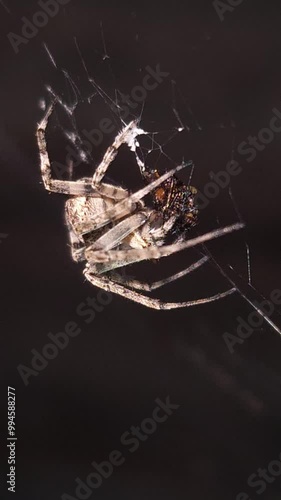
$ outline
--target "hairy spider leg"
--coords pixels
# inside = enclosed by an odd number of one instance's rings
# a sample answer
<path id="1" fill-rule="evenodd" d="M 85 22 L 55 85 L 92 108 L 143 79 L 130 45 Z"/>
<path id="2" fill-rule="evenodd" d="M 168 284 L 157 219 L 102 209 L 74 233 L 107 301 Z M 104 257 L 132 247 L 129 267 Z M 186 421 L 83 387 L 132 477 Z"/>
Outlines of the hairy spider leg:
<path id="1" fill-rule="evenodd" d="M 205 298 L 184 302 L 164 302 L 158 299 L 152 298 L 129 289 L 122 285 L 116 283 L 105 276 L 96 276 L 91 270 L 86 268 L 84 272 L 85 276 L 90 283 L 108 292 L 114 293 L 153 309 L 162 310 L 168 310 L 177 308 L 190 307 L 205 304 L 219 300 L 236 292 L 235 288 L 226 291 L 207 298 Z"/>
<path id="2" fill-rule="evenodd" d="M 119 149 L 122 145 L 126 143 L 130 146 L 134 141 L 136 136 L 142 133 L 146 133 L 137 127 L 137 120 L 133 120 L 119 132 L 114 141 L 108 148 L 105 153 L 102 160 L 98 166 L 93 176 L 92 183 L 93 187 L 98 186 L 101 182 L 103 178 L 106 173 L 109 166 L 113 161 L 117 155 Z"/>
<path id="3" fill-rule="evenodd" d="M 202 235 L 181 243 L 177 243 L 160 247 L 152 246 L 146 248 L 140 249 L 116 250 L 107 250 L 109 251 L 91 249 L 93 248 L 91 246 L 86 249 L 85 254 L 87 261 L 95 263 L 116 262 L 120 261 L 125 263 L 128 259 L 132 262 L 137 262 L 149 259 L 157 259 L 168 256 L 188 248 L 191 248 L 206 242 L 225 235 L 244 227 L 244 223 L 237 223 L 235 224 L 211 231 Z"/>
<path id="4" fill-rule="evenodd" d="M 137 290 L 140 290 L 150 292 L 173 282 L 189 274 L 199 268 L 209 260 L 209 257 L 205 256 L 200 259 L 185 269 L 179 272 L 161 280 L 152 282 L 151 284 L 142 282 L 132 279 L 128 279 L 125 277 L 116 275 L 116 273 L 108 273 L 109 277 L 116 282 Z"/>

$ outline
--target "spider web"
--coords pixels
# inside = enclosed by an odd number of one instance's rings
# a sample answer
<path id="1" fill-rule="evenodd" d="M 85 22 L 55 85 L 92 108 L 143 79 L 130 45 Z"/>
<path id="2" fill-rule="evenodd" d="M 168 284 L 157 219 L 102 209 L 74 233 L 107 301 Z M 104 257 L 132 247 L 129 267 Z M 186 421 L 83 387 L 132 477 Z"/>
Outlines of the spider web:
<path id="1" fill-rule="evenodd" d="M 144 132 L 126 149 L 122 148 L 115 162 L 123 165 L 120 169 L 111 164 L 107 179 L 132 190 L 139 188 L 140 176 L 137 168 L 124 169 L 124 165 L 132 163 L 132 153 L 137 165 L 145 165 L 163 172 L 175 167 L 185 160 L 190 160 L 186 156 L 187 150 L 191 150 L 190 157 L 196 161 L 196 150 L 205 132 L 205 126 L 201 125 L 193 112 L 189 103 L 174 81 L 170 79 L 162 83 L 168 97 L 160 118 L 157 124 L 152 116 L 146 99 L 131 106 L 123 99 L 126 93 L 118 83 L 106 45 L 102 24 L 100 28 L 101 32 L 102 50 L 98 58 L 99 63 L 94 72 L 89 72 L 88 65 L 76 39 L 74 44 L 80 67 L 79 81 L 67 70 L 60 67 L 48 46 L 44 46 L 52 68 L 56 76 L 56 85 L 47 84 L 46 88 L 50 99 L 56 99 L 60 105 L 60 109 L 56 112 L 56 129 L 66 141 L 67 159 L 63 152 L 59 161 L 54 162 L 53 167 L 56 177 L 62 179 L 76 178 L 93 174 L 93 166 L 98 164 L 104 151 L 111 143 L 117 132 L 134 119 Z M 223 278 L 236 288 L 239 296 L 261 315 L 268 325 L 280 334 L 280 312 L 275 310 L 274 317 L 268 317 L 256 303 L 266 298 L 253 287 L 251 267 L 251 251 L 248 243 L 240 236 L 239 252 L 244 255 L 244 266 L 235 272 L 235 264 L 226 260 L 223 264 L 205 247 L 204 252 L 208 254 L 211 262 Z M 244 221 L 230 185 L 228 192 L 223 193 L 226 203 L 225 212 L 232 217 L 231 222 Z M 223 130 L 229 140 L 230 148 L 230 159 L 234 160 L 235 150 L 235 124 L 230 119 L 225 123 L 218 123 L 217 128 Z M 213 216 L 209 217 L 209 224 L 200 224 L 200 233 L 224 225 L 225 214 L 220 216 L 214 211 Z M 185 183 L 189 185 L 198 177 L 200 182 L 200 170 L 194 167 L 180 174 Z M 99 135 L 102 118 L 111 124 L 110 132 Z M 100 68 L 106 67 L 107 77 L 100 78 L 101 82 L 93 74 L 101 74 Z M 168 128 L 159 128 L 159 122 L 168 123 Z M 124 119 L 124 106 L 130 110 Z M 47 102 L 42 100 L 41 107 L 45 109 Z M 60 151 L 56 151 L 55 157 L 60 158 Z M 93 139 L 93 144 L 89 143 L 89 136 Z M 61 80 L 58 86 L 58 74 Z"/>

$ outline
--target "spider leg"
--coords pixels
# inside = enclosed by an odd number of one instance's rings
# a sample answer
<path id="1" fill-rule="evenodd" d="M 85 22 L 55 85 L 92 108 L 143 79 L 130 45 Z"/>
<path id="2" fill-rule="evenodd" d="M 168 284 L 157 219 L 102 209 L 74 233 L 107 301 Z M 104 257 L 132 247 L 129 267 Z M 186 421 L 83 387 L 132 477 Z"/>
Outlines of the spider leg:
<path id="1" fill-rule="evenodd" d="M 220 293 L 210 297 L 184 302 L 164 302 L 136 292 L 116 283 L 105 276 L 100 277 L 91 272 L 89 269 L 85 269 L 84 274 L 90 283 L 108 292 L 114 293 L 135 302 L 150 308 L 160 310 L 166 310 L 194 306 L 212 302 L 223 298 L 235 292 L 237 288 L 233 288 L 225 292 Z"/>
<path id="2" fill-rule="evenodd" d="M 95 186 L 92 186 L 93 190 L 93 193 L 97 193 L 102 196 L 115 200 L 117 202 L 126 198 L 129 196 L 129 192 L 125 189 L 121 187 L 110 184 L 104 183 L 102 183 Z"/>
<path id="3" fill-rule="evenodd" d="M 157 259 L 168 256 L 175 253 L 201 244 L 245 227 L 242 223 L 237 223 L 232 225 L 212 231 L 200 236 L 181 243 L 177 243 L 160 247 L 156 246 L 150 246 L 146 248 L 140 249 L 116 250 L 110 250 L 106 251 L 102 250 L 94 250 L 91 246 L 86 249 L 85 253 L 87 261 L 95 263 L 116 262 L 120 261 L 124 262 L 128 261 L 140 261 L 150 259 Z"/>
<path id="4" fill-rule="evenodd" d="M 82 196 L 96 194 L 97 190 L 92 187 L 91 182 L 81 181 L 65 181 L 52 179 L 51 166 L 49 156 L 47 151 L 46 136 L 46 129 L 49 118 L 54 108 L 56 101 L 54 100 L 48 108 L 41 122 L 38 124 L 36 134 L 40 157 L 41 173 L 45 188 L 50 191 L 69 195 Z"/>
<path id="5" fill-rule="evenodd" d="M 68 228 L 70 245 L 71 252 L 72 258 L 75 262 L 81 262 L 85 260 L 85 244 L 82 238 L 77 235 L 73 229 L 70 223 L 69 223 L 66 218 L 66 223 Z"/>
<path id="6" fill-rule="evenodd" d="M 144 224 L 147 220 L 149 214 L 143 211 L 135 214 L 123 220 L 115 225 L 99 238 L 95 242 L 91 247 L 96 250 L 109 250 L 119 245 L 125 238 L 136 230 Z"/>
<path id="7" fill-rule="evenodd" d="M 84 234 L 91 231 L 98 229 L 115 220 L 125 216 L 132 212 L 136 208 L 136 204 L 144 197 L 152 191 L 167 179 L 172 176 L 178 171 L 182 169 L 188 165 L 182 162 L 182 164 L 173 169 L 159 177 L 159 178 L 143 188 L 142 188 L 116 204 L 115 207 L 109 210 L 95 214 L 94 219 L 89 221 L 78 224 L 76 229 L 80 234 Z"/>
<path id="8" fill-rule="evenodd" d="M 118 151 L 122 144 L 127 143 L 128 146 L 132 145 L 135 138 L 138 135 L 146 133 L 137 127 L 137 120 L 132 120 L 128 125 L 124 127 L 116 137 L 112 145 L 109 146 L 105 153 L 101 162 L 97 168 L 93 176 L 92 183 L 92 187 L 97 187 L 101 182 L 109 166 L 113 161 L 117 155 Z"/>
<path id="9" fill-rule="evenodd" d="M 175 274 L 161 280 L 153 282 L 151 284 L 138 281 L 139 280 L 128 279 L 124 276 L 118 275 L 114 273 L 108 275 L 116 282 L 137 290 L 141 290 L 145 291 L 150 292 L 175 281 L 181 278 L 194 271 L 200 267 L 209 260 L 209 257 L 205 256 L 185 269 Z"/>

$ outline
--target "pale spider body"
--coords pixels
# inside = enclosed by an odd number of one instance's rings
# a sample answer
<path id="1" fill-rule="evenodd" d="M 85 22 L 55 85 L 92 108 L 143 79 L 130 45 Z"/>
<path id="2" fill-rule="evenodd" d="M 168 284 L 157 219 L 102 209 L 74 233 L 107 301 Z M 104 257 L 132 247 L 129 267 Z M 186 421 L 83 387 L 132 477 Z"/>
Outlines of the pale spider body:
<path id="1" fill-rule="evenodd" d="M 79 262 L 87 260 L 85 252 L 88 247 L 107 250 L 118 247 L 124 249 L 133 248 L 144 248 L 152 244 L 151 228 L 149 222 L 149 218 L 151 211 L 147 210 L 142 202 L 139 202 L 136 209 L 138 213 L 127 224 L 127 219 L 119 221 L 114 224 L 108 224 L 94 231 L 87 232 L 83 234 L 79 231 L 79 227 L 91 220 L 95 220 L 96 216 L 102 212 L 114 209 L 116 202 L 110 198 L 103 196 L 78 197 L 67 199 L 65 206 L 65 215 L 66 221 L 69 231 L 73 261 Z M 116 261 L 110 264 L 111 269 L 124 266 L 121 262 Z M 128 195 L 127 191 L 124 190 L 124 200 Z M 116 237 L 112 238 L 112 229 Z M 108 241 L 105 243 L 105 237 Z"/>
<path id="2" fill-rule="evenodd" d="M 164 302 L 143 293 L 152 291 L 176 280 L 197 269 L 207 261 L 208 257 L 203 257 L 187 268 L 173 275 L 151 284 L 140 282 L 117 274 L 114 270 L 140 261 L 159 259 L 229 233 L 242 227 L 240 223 L 215 230 L 193 239 L 186 240 L 187 230 L 196 224 L 198 212 L 195 201 L 196 189 L 181 182 L 175 174 L 180 170 L 190 164 L 184 163 L 162 175 L 155 169 L 149 169 L 136 154 L 136 158 L 145 186 L 134 193 L 130 193 L 127 189 L 104 182 L 104 177 L 109 166 L 116 156 L 121 145 L 126 143 L 130 149 L 136 151 L 137 137 L 145 132 L 138 128 L 137 122 L 133 121 L 123 128 L 107 151 L 91 178 L 83 178 L 77 181 L 65 181 L 52 179 L 51 166 L 48 154 L 45 135 L 47 124 L 55 103 L 53 103 L 48 109 L 37 129 L 37 138 L 40 155 L 41 172 L 44 185 L 47 190 L 70 196 L 65 205 L 65 218 L 68 229 L 73 260 L 77 262 L 85 262 L 84 275 L 90 283 L 107 291 L 115 293 L 143 305 L 156 309 L 170 309 L 207 303 L 227 296 L 236 291 L 235 287 L 213 296 L 186 302 Z M 150 193 L 152 201 L 151 206 L 143 200 Z M 168 235 L 173 238 L 172 244 L 166 244 Z"/>

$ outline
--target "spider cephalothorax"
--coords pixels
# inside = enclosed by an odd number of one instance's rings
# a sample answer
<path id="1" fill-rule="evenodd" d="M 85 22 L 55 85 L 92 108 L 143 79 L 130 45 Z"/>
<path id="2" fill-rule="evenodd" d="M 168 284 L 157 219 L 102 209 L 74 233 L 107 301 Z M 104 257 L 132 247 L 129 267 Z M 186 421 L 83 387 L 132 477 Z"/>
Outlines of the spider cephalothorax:
<path id="1" fill-rule="evenodd" d="M 150 292 L 182 277 L 198 268 L 209 259 L 205 256 L 190 266 L 176 274 L 150 284 L 127 278 L 121 274 L 117 274 L 115 270 L 140 261 L 159 259 L 229 233 L 242 227 L 240 223 L 212 231 L 196 238 L 185 241 L 186 230 L 196 223 L 198 212 L 194 202 L 196 191 L 191 186 L 186 186 L 177 178 L 176 173 L 189 164 L 184 163 L 162 175 L 156 170 L 149 169 L 140 159 L 137 154 L 137 137 L 145 132 L 139 128 L 137 121 L 133 121 L 123 128 L 116 137 L 113 143 L 106 151 L 102 160 L 95 170 L 92 178 L 83 178 L 77 181 L 65 181 L 53 179 L 46 143 L 45 133 L 49 117 L 54 106 L 54 102 L 48 109 L 37 129 L 37 136 L 40 158 L 42 179 L 47 190 L 68 195 L 65 210 L 65 217 L 69 233 L 72 256 L 75 261 L 85 263 L 84 276 L 94 285 L 107 291 L 112 292 L 154 309 L 168 309 L 191 306 L 210 302 L 225 297 L 237 290 L 234 288 L 210 297 L 184 302 L 163 302 L 158 299 L 147 296 L 143 292 Z M 104 182 L 104 176 L 122 144 L 127 144 L 135 153 L 135 157 L 146 186 L 131 194 L 127 189 Z M 175 243 L 167 245 L 164 239 L 172 232 L 181 234 Z M 154 206 L 150 207 L 144 200 L 151 193 Z"/>
<path id="2" fill-rule="evenodd" d="M 162 216 L 164 223 L 169 219 L 174 218 L 174 223 L 169 233 L 178 236 L 183 234 L 183 232 L 196 225 L 198 220 L 198 209 L 195 202 L 195 199 L 197 192 L 196 188 L 184 184 L 177 176 L 173 175 L 165 181 L 151 193 L 154 207 Z M 147 183 L 150 183 L 160 177 L 160 174 L 158 170 L 146 170 L 142 174 Z"/>

